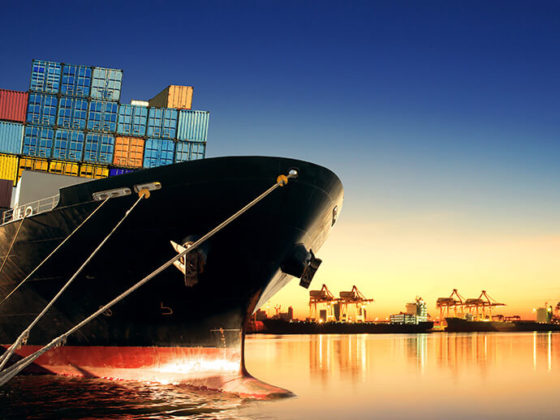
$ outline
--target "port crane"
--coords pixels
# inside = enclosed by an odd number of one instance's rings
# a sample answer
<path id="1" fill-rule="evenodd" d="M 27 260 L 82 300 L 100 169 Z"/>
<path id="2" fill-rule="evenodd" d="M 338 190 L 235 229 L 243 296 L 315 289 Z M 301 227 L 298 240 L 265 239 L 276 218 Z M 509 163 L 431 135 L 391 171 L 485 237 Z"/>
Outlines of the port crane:
<path id="1" fill-rule="evenodd" d="M 325 321 L 331 321 L 335 319 L 333 308 L 333 306 L 338 300 L 330 291 L 324 283 L 320 290 L 311 290 L 309 293 L 310 297 L 309 304 L 310 310 L 310 314 L 309 318 L 312 320 L 321 320 L 320 314 L 317 307 L 318 304 L 322 304 L 326 305 L 326 310 Z"/>
<path id="2" fill-rule="evenodd" d="M 441 297 L 437 299 L 436 305 L 440 311 L 440 322 L 442 322 L 445 317 L 450 317 L 450 310 L 452 309 L 455 316 L 459 316 L 458 311 L 459 310 L 461 316 L 465 305 L 465 299 L 459 294 L 457 289 L 454 289 L 449 297 Z"/>
<path id="3" fill-rule="evenodd" d="M 489 296 L 485 290 L 483 290 L 478 298 L 470 298 L 465 301 L 465 305 L 467 312 L 471 314 L 474 319 L 492 319 L 492 309 L 497 306 L 505 306 L 505 304 L 497 302 L 493 298 Z"/>
<path id="4" fill-rule="evenodd" d="M 366 319 L 366 308 L 369 303 L 374 301 L 374 299 L 369 299 L 364 296 L 358 289 L 356 285 L 354 285 L 351 291 L 341 291 L 339 294 L 340 298 L 338 299 L 340 306 L 340 317 L 343 322 L 347 322 L 349 319 L 348 309 L 348 305 L 356 305 L 356 322 L 364 322 Z"/>

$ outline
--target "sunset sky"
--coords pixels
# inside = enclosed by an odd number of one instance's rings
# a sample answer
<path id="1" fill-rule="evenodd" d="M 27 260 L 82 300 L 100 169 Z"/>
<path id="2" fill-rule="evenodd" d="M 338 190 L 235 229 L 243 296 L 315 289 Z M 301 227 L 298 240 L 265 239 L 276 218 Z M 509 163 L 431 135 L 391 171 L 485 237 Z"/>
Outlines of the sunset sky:
<path id="1" fill-rule="evenodd" d="M 457 288 L 464 297 L 477 297 L 483 288 L 506 306 L 502 313 L 532 316 L 531 308 L 560 301 L 560 54 L 560 3 L 553 1 L 438 1 L 267 1 L 263 2 L 105 1 L 3 3 L 0 31 L 0 88 L 27 90 L 32 58 L 124 69 L 122 102 L 150 98 L 171 83 L 195 86 L 193 108 L 211 111 L 207 156 L 242 155 L 277 155 L 305 159 L 328 167 L 338 174 L 345 187 L 345 203 L 332 235 L 317 255 L 324 260 L 311 288 L 326 284 L 336 294 L 355 285 L 376 302 L 369 309 L 370 317 L 382 317 L 401 310 L 418 295 L 426 299 L 431 315 L 436 315 L 435 300 Z M 308 293 L 294 282 L 273 299 L 269 306 L 295 307 L 297 315 L 306 316 Z"/>

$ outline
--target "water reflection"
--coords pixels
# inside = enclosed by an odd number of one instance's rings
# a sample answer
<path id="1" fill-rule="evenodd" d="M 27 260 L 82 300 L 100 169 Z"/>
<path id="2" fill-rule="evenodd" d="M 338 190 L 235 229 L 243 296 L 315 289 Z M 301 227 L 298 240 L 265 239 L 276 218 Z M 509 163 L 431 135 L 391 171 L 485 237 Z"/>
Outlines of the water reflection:
<path id="1" fill-rule="evenodd" d="M 512 363 L 526 364 L 531 361 L 533 369 L 545 368 L 550 372 L 553 368 L 553 362 L 558 361 L 560 354 L 554 354 L 554 344 L 558 344 L 560 335 L 552 333 L 538 333 L 534 332 L 530 343 L 527 335 L 485 333 L 461 334 L 425 334 L 398 336 L 374 337 L 366 335 L 321 335 L 309 336 L 308 348 L 310 373 L 313 378 L 322 381 L 326 380 L 336 372 L 343 377 L 363 380 L 371 367 L 375 367 L 381 361 L 394 363 L 400 360 L 420 374 L 425 373 L 427 367 L 432 366 L 446 370 L 456 378 L 463 374 L 472 374 L 474 368 L 479 375 L 485 376 L 490 368 Z"/>
<path id="2" fill-rule="evenodd" d="M 409 418 L 422 419 L 449 418 L 451 412 L 455 418 L 514 419 L 542 418 L 556 419 L 560 410 L 560 399 L 556 398 L 560 363 L 560 333 L 433 333 L 413 335 L 350 335 L 262 336 L 249 339 L 246 354 L 249 371 L 260 379 L 291 390 L 299 397 L 257 409 L 250 413 L 284 419 L 316 418 L 337 419 L 342 417 L 361 418 Z M 266 348 L 275 348 L 273 359 L 265 358 Z"/>

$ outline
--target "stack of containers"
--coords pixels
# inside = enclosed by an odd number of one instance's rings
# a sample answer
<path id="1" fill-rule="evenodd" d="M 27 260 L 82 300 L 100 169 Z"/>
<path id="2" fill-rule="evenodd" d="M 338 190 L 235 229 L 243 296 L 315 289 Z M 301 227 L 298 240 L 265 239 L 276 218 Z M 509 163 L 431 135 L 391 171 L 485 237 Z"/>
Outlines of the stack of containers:
<path id="1" fill-rule="evenodd" d="M 148 101 L 133 101 L 129 104 L 120 104 L 123 70 L 69 64 L 40 60 L 33 60 L 29 92 L 20 92 L 0 90 L 0 179 L 10 180 L 15 185 L 24 170 L 41 171 L 67 175 L 95 178 L 117 175 L 145 167 L 152 167 L 205 158 L 209 112 L 191 110 L 193 87 L 171 85 Z"/>
<path id="2" fill-rule="evenodd" d="M 0 89 L 0 179 L 12 181 L 9 185 L 13 186 L 17 183 L 18 167 L 19 160 L 18 156 L 21 152 L 28 99 L 28 93 L 9 90 Z M 0 198 L 0 207 L 9 207 L 9 199 L 11 196 L 11 188 L 2 189 L 2 195 Z"/>

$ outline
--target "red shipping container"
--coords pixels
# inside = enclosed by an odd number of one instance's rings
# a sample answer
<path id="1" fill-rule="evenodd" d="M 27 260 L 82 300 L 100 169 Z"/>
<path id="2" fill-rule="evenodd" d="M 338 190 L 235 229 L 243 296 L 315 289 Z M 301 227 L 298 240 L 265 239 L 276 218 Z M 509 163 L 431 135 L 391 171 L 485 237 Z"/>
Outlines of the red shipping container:
<path id="1" fill-rule="evenodd" d="M 18 122 L 25 122 L 27 109 L 28 97 L 28 93 L 16 91 L 0 89 L 0 120 L 4 120 Z"/>
<path id="2" fill-rule="evenodd" d="M 0 180 L 0 208 L 10 208 L 11 199 L 12 195 L 13 184 L 13 180 Z"/>

